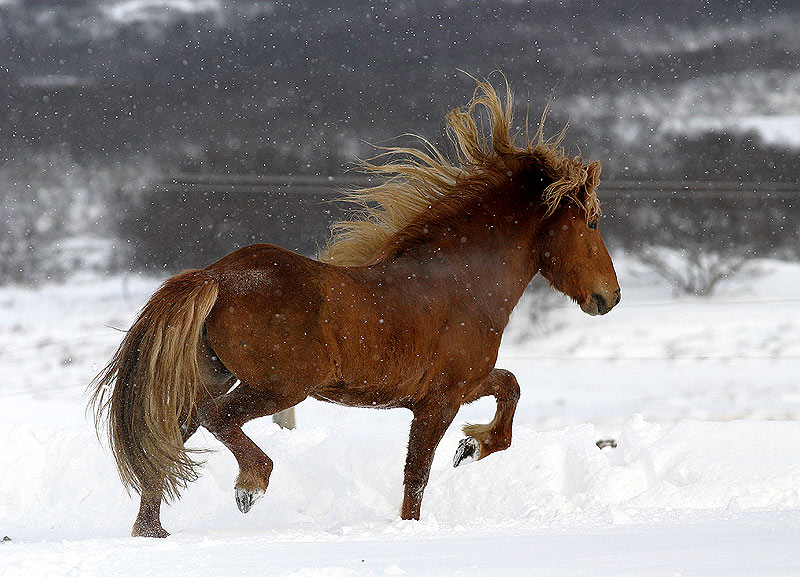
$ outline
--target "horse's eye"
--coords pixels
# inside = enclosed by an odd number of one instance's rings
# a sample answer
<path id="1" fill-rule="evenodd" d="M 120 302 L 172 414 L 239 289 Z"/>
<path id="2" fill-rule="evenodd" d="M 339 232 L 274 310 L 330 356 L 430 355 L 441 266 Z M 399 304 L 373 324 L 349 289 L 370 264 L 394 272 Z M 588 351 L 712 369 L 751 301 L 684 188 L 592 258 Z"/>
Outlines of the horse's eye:
<path id="1" fill-rule="evenodd" d="M 593 220 L 588 223 L 588 228 L 591 230 L 596 230 L 598 226 L 598 222 L 597 220 Z"/>

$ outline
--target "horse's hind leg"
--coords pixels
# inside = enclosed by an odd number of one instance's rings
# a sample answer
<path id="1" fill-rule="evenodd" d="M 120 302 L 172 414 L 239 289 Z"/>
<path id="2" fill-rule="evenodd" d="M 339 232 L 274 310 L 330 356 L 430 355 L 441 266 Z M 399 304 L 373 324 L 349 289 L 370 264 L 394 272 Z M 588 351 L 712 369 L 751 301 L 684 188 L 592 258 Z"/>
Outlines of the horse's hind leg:
<path id="1" fill-rule="evenodd" d="M 497 409 L 493 420 L 488 424 L 483 425 L 467 424 L 463 428 L 466 438 L 461 440 L 453 460 L 454 467 L 483 458 L 494 452 L 507 449 L 511 445 L 513 417 L 520 394 L 519 384 L 513 374 L 508 371 L 500 369 L 494 369 L 467 398 L 464 402 L 469 403 L 483 396 L 494 395 L 497 401 Z"/>
<path id="2" fill-rule="evenodd" d="M 145 537 L 166 538 L 170 534 L 161 526 L 160 515 L 160 510 L 163 499 L 163 479 L 142 482 L 140 506 L 131 534 L 135 537 Z M 224 393 L 235 383 L 236 378 L 221 365 L 211 351 L 203 357 L 201 361 L 206 363 L 205 369 L 209 381 L 204 387 L 200 387 L 201 403 L 207 402 L 211 399 Z M 197 414 L 185 420 L 182 426 L 182 439 L 184 443 L 194 434 L 200 425 Z"/>
<path id="3" fill-rule="evenodd" d="M 145 487 L 142 491 L 139 511 L 130 534 L 135 537 L 142 537 L 165 538 L 170 534 L 162 527 L 160 519 L 160 507 L 163 499 L 162 490 L 158 488 Z"/>
<path id="4" fill-rule="evenodd" d="M 151 482 L 142 488 L 140 506 L 131 534 L 135 537 L 143 537 L 166 538 L 170 534 L 161 526 L 160 515 L 160 509 L 163 498 L 163 482 Z M 186 425 L 182 435 L 184 444 L 196 431 L 199 423 L 194 421 Z"/>
<path id="5" fill-rule="evenodd" d="M 232 452 L 237 461 L 240 471 L 235 484 L 235 496 L 238 507 L 242 513 L 247 513 L 251 508 L 265 493 L 273 467 L 272 461 L 241 429 L 242 425 L 252 419 L 277 412 L 292 406 L 303 399 L 289 399 L 276 395 L 270 391 L 260 391 L 242 382 L 237 388 L 227 394 L 212 400 L 201 407 L 199 411 L 200 423 Z"/>

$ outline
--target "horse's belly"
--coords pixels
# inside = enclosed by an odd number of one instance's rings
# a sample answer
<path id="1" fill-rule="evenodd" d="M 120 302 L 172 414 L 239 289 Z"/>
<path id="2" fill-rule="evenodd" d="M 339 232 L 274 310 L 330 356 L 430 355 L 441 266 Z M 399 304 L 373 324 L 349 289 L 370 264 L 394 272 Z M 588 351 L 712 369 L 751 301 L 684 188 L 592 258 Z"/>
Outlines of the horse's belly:
<path id="1" fill-rule="evenodd" d="M 311 396 L 317 399 L 347 406 L 374 408 L 390 408 L 409 407 L 419 391 L 421 379 L 415 378 L 392 383 L 382 382 L 382 379 L 368 380 L 363 380 L 355 382 L 342 380 L 324 385 L 316 388 L 311 392 Z"/>

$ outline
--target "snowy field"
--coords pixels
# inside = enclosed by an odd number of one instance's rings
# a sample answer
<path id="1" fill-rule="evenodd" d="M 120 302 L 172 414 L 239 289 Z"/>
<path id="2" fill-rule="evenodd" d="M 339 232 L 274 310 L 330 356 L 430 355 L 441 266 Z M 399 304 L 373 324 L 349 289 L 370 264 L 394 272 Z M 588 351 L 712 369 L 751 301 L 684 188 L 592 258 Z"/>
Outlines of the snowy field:
<path id="1" fill-rule="evenodd" d="M 138 503 L 123 491 L 107 449 L 99 443 L 85 411 L 85 386 L 115 349 L 122 335 L 109 327 L 125 328 L 159 280 L 139 277 L 83 278 L 35 290 L 0 287 L 0 540 L 0 575 L 228 576 L 243 575 L 294 577 L 395 576 L 752 576 L 800 576 L 800 264 L 763 261 L 759 277 L 728 283 L 712 298 L 674 297 L 670 288 L 619 255 L 617 261 L 623 299 L 607 317 L 590 318 L 566 301 L 532 324 L 524 302 L 512 321 L 497 364 L 515 372 L 523 389 L 511 449 L 454 470 L 450 462 L 462 433 L 454 424 L 439 447 L 419 522 L 399 521 L 404 455 L 410 412 L 356 410 L 306 400 L 298 409 L 298 429 L 285 432 L 264 418 L 247 425 L 247 431 L 276 462 L 268 494 L 246 517 L 237 511 L 232 490 L 236 469 L 234 458 L 203 430 L 191 442 L 212 449 L 200 480 L 163 513 L 164 527 L 174 534 L 166 541 L 128 538 Z M 489 422 L 494 402 L 483 400 L 462 409 L 455 422 Z M 597 449 L 596 440 L 617 438 L 618 448 Z"/>

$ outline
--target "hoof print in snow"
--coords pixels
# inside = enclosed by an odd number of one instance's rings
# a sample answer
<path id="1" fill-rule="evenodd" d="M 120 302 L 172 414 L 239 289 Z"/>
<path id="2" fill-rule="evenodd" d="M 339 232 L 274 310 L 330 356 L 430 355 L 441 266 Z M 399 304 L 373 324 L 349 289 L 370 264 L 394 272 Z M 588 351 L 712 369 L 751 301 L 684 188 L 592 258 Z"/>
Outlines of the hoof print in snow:
<path id="1" fill-rule="evenodd" d="M 453 459 L 453 466 L 455 467 L 478 460 L 480 457 L 480 446 L 477 440 L 471 437 L 466 437 L 460 441 L 458 448 Z"/>
<path id="2" fill-rule="evenodd" d="M 253 505 L 261 499 L 265 493 L 265 491 L 261 490 L 250 491 L 236 487 L 235 490 L 235 495 L 238 508 L 243 513 L 249 512 Z"/>
<path id="3" fill-rule="evenodd" d="M 602 450 L 607 447 L 613 448 L 617 448 L 617 441 L 614 439 L 601 439 L 596 442 L 597 447 Z"/>

